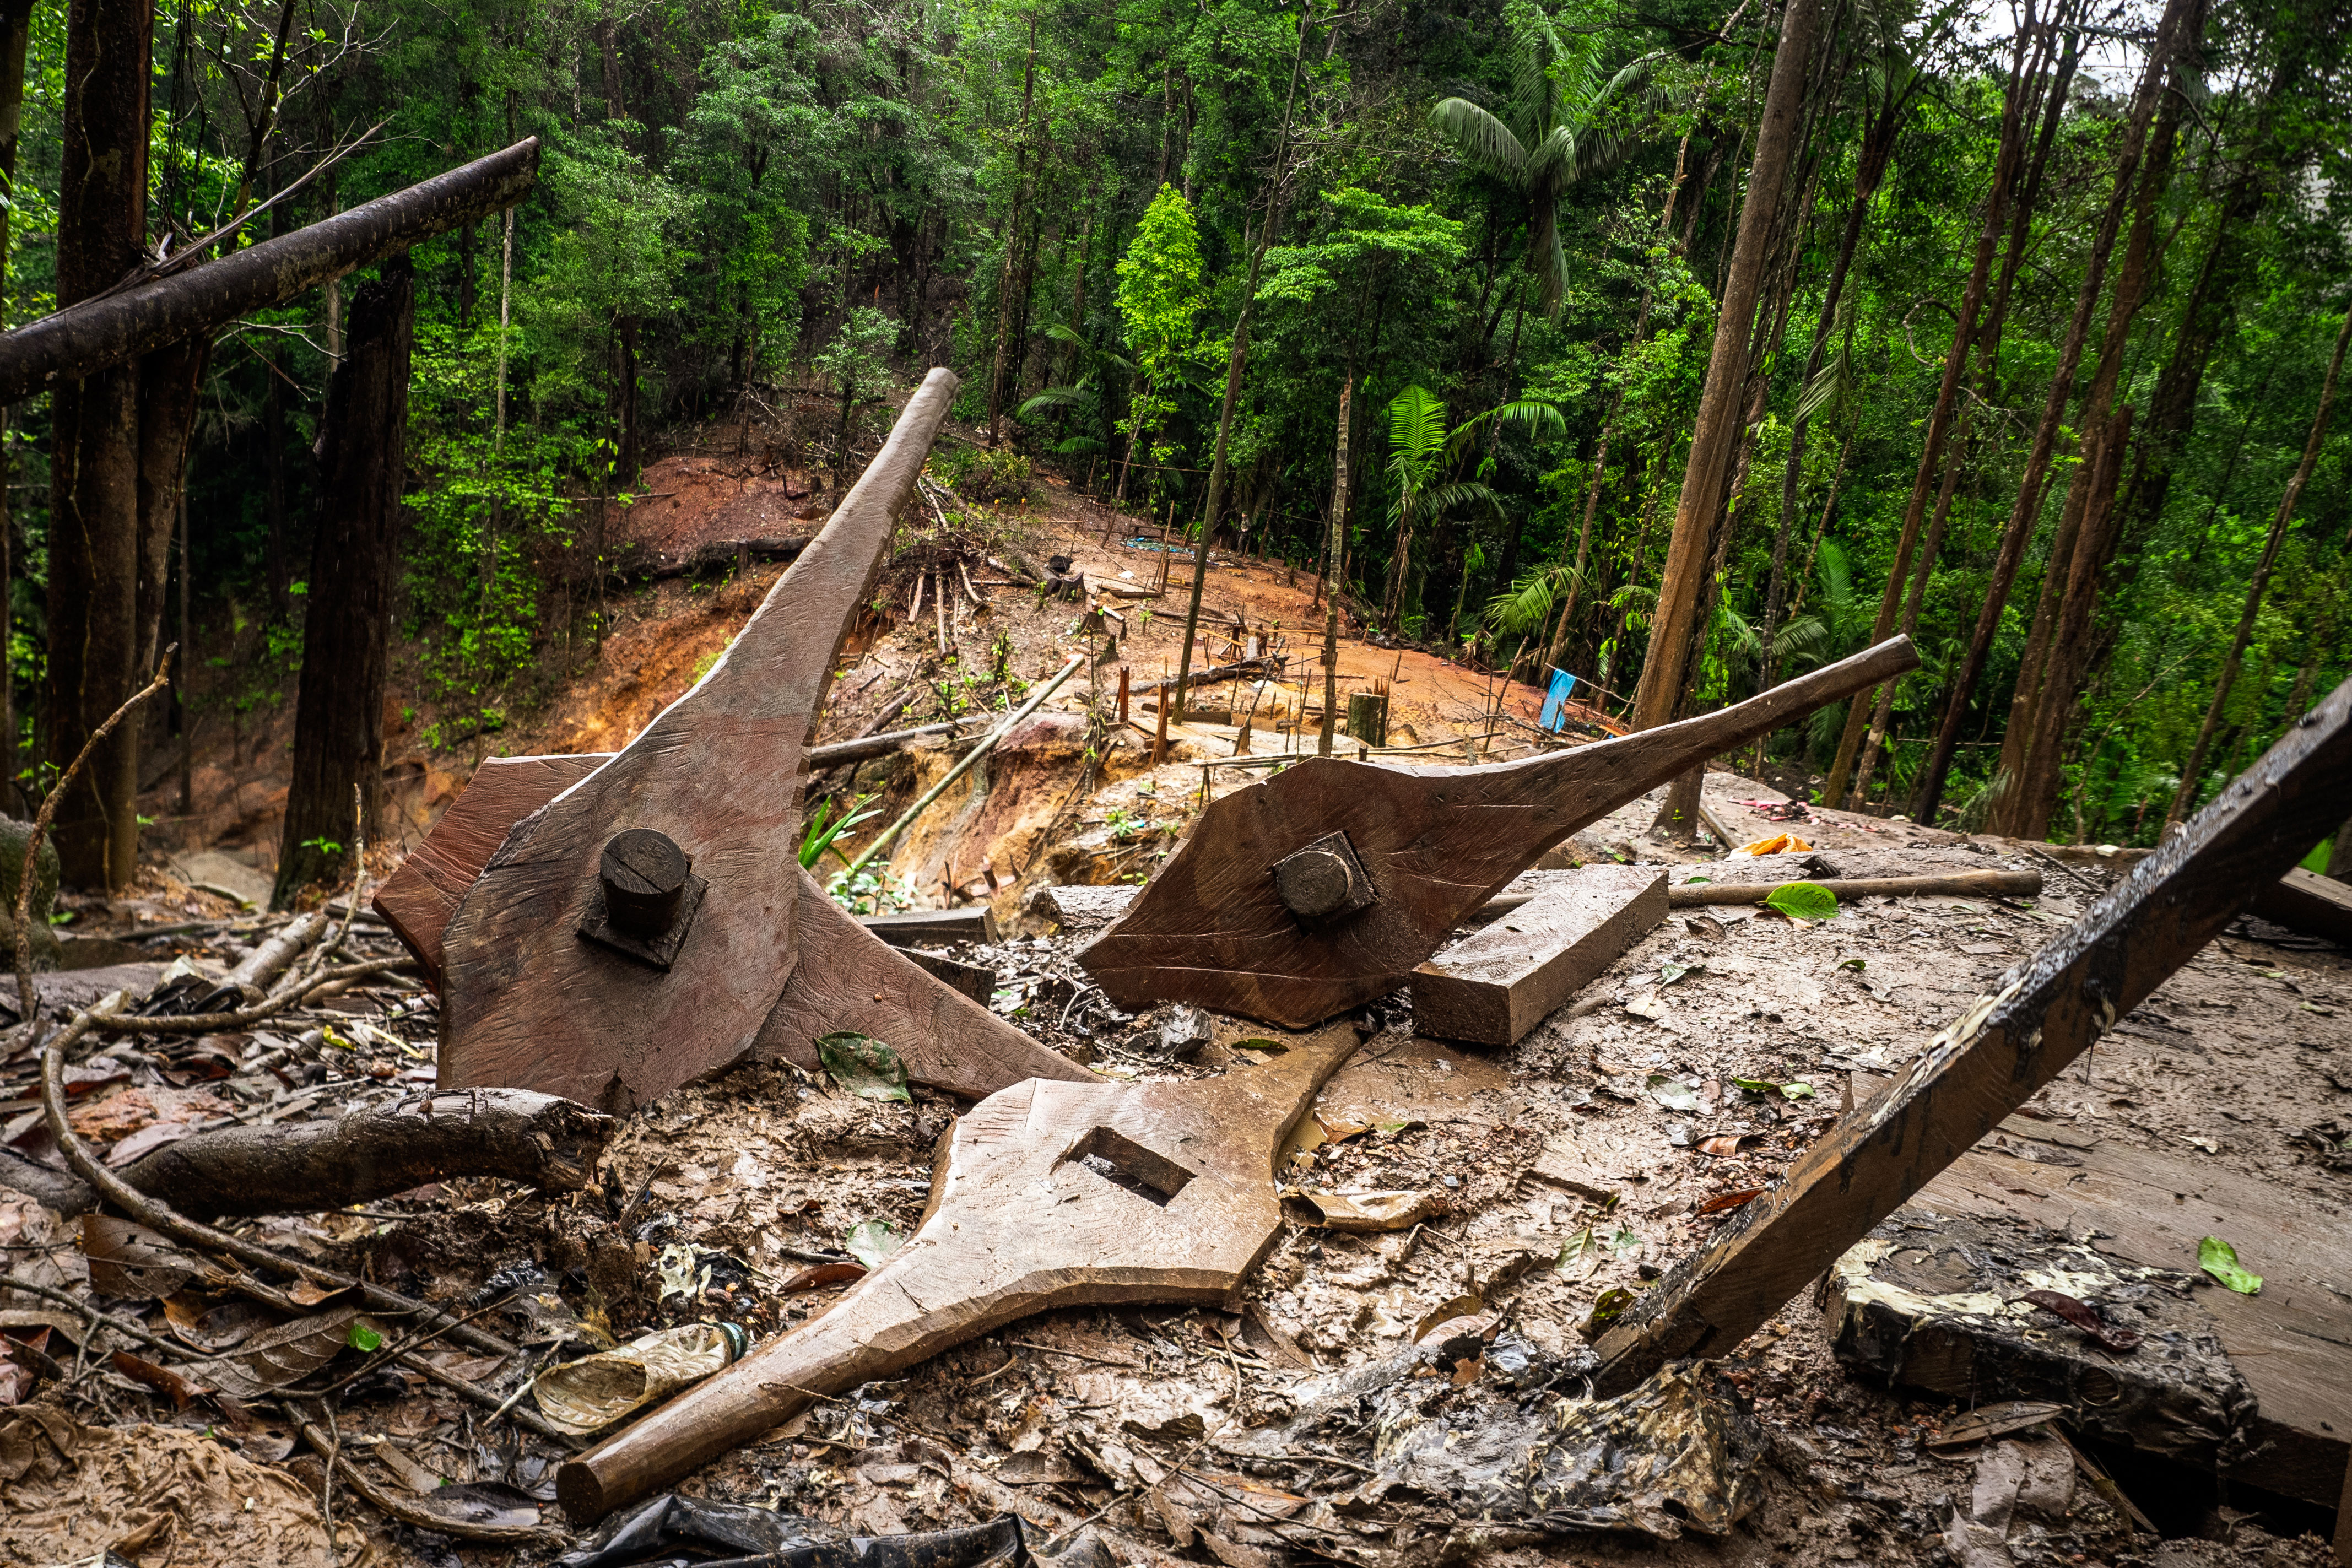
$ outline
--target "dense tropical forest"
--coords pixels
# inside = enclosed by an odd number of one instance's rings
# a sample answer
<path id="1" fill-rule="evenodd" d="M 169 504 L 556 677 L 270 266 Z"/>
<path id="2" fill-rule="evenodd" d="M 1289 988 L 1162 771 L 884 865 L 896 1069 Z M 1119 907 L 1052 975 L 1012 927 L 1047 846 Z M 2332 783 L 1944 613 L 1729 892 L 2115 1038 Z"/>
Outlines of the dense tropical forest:
<path id="1" fill-rule="evenodd" d="M 394 626 L 419 645 L 455 746 L 593 659 L 603 512 L 679 432 L 802 417 L 811 469 L 852 472 L 889 417 L 888 395 L 939 363 L 963 376 L 959 421 L 995 435 L 950 459 L 967 497 L 1018 493 L 1045 472 L 1177 531 L 1213 524 L 1232 547 L 1339 574 L 1365 628 L 1538 681 L 1564 669 L 1638 726 L 1725 702 L 1907 630 L 1924 668 L 1770 742 L 1822 800 L 2036 837 L 2147 844 L 2214 793 L 2352 668 L 2352 434 L 2328 435 L 2348 321 L 2352 16 L 2324 0 L 2021 1 L 1195 0 L 545 0 L 11 1 L 1 43 L 22 100 L 0 107 L 7 323 L 18 326 L 110 286 L 74 245 L 73 127 L 104 86 L 76 87 L 79 30 L 140 44 L 112 90 L 148 95 L 140 247 L 151 270 L 194 245 L 229 253 L 536 137 L 540 176 L 523 198 L 364 273 L 237 320 L 189 367 L 184 506 L 142 536 L 155 559 L 132 689 L 193 595 L 230 702 L 284 700 L 303 655 L 316 533 L 340 514 L 329 384 L 369 289 L 414 289 Z M 105 712 L 59 702 L 89 645 L 65 394 L 41 390 L 9 409 L 6 448 L 15 774 L 29 790 Z M 69 875 L 104 852 L 66 834 Z"/>

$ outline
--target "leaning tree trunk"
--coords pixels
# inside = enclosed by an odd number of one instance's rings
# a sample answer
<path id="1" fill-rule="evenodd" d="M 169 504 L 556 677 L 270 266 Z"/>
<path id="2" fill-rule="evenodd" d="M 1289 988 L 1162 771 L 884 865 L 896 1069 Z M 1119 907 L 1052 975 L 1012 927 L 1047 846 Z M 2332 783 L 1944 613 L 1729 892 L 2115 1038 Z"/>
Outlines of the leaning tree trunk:
<path id="1" fill-rule="evenodd" d="M 283 909 L 303 887 L 340 875 L 353 850 L 353 798 L 359 795 L 361 827 L 372 838 L 379 837 L 383 794 L 382 729 L 401 497 L 415 304 L 413 269 L 404 255 L 385 265 L 381 279 L 361 286 L 352 305 L 346 356 L 331 382 L 322 437 L 322 484 L 307 614 L 292 768 L 274 903 Z"/>
<path id="2" fill-rule="evenodd" d="M 1873 645 L 1885 640 L 1895 628 L 1933 488 L 1939 473 L 2007 212 L 2008 198 L 2021 162 L 2026 131 L 2025 106 L 2030 89 L 2025 67 L 2029 39 L 2022 31 L 2017 37 L 1990 197 L 1918 464 L 1890 571 L 1870 639 Z M 1848 706 L 1844 726 L 1820 798 L 1822 804 L 1833 807 L 1844 805 L 1847 789 L 1872 714 L 1880 709 L 1874 690 L 1857 693 Z"/>
<path id="3" fill-rule="evenodd" d="M 119 363 L 54 388 L 44 737 L 48 763 L 62 772 L 91 734 L 134 691 L 139 619 L 138 370 Z M 57 249 L 57 296 L 63 307 L 109 289 L 139 261 L 144 230 L 152 10 L 147 0 L 71 0 L 68 16 Z M 59 805 L 52 828 L 66 882 L 120 889 L 133 875 L 136 848 L 137 722 L 118 726 Z"/>
<path id="4" fill-rule="evenodd" d="M 2156 209 L 2168 186 L 2179 130 L 2178 92 L 2166 95 L 2153 130 L 2139 183 L 2132 225 L 2081 421 L 2087 448 L 2095 444 L 2099 460 L 2077 467 L 2072 487 L 2083 489 L 2079 530 L 2070 559 L 2053 556 L 2051 576 L 2055 581 L 2063 563 L 2063 590 L 2050 605 L 2054 623 L 2040 636 L 2044 657 L 2021 671 L 2009 740 L 2024 737 L 2014 754 L 2011 786 L 1997 811 L 1996 830 L 2030 839 L 2043 837 L 2061 786 L 2061 752 L 2066 726 L 2088 668 L 2092 647 L 2091 623 L 2121 516 L 2114 501 L 2122 469 L 2130 415 L 2116 406 L 2132 323 L 2150 290 L 2160 248 Z M 2194 58 L 2203 27 L 2204 0 L 2196 0 L 2176 36 L 2176 55 Z"/>
<path id="5" fill-rule="evenodd" d="M 1783 183 L 1797 149 L 1803 83 L 1821 16 L 1820 0 L 1787 0 L 1764 106 L 1748 188 L 1740 216 L 1657 603 L 1649 647 L 1634 700 L 1632 728 L 1641 731 L 1671 721 L 1680 696 L 1705 577 L 1713 517 L 1738 441 L 1749 333 L 1768 264 L 1770 233 Z"/>
<path id="6" fill-rule="evenodd" d="M 1960 671 L 1950 690 L 1942 723 L 1924 774 L 1914 819 L 1932 824 L 1974 689 L 1981 678 L 2023 554 L 2041 515 L 2042 494 L 2092 318 L 2103 289 L 2108 258 L 2137 183 L 2137 175 L 2170 55 L 2188 11 L 2201 11 L 2200 0 L 2170 0 L 2139 83 L 2118 151 L 2113 189 L 2089 247 L 2085 271 L 2009 521 L 2005 529 Z"/>

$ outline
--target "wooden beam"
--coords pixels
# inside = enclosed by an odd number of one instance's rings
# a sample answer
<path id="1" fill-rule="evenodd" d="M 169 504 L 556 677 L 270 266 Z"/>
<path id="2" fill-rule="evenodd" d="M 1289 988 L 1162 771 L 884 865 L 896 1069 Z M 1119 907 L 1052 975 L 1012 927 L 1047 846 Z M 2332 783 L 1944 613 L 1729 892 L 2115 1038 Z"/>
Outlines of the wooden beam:
<path id="1" fill-rule="evenodd" d="M 2267 921 L 2306 934 L 2323 937 L 2352 949 L 2352 887 L 2297 867 L 2290 869 L 2279 881 L 2263 889 L 2249 906 L 2251 912 Z"/>
<path id="2" fill-rule="evenodd" d="M 1990 870 L 1937 875 L 1844 879 L 1805 879 L 1843 900 L 1874 897 L 1949 896 L 1988 898 L 2027 898 L 2040 895 L 2044 882 L 2040 871 L 1994 871 Z M 1674 907 L 1764 903 L 1778 883 L 1707 883 L 1673 887 L 1668 895 Z"/>
<path id="3" fill-rule="evenodd" d="M 881 941 L 894 947 L 961 942 L 995 943 L 1001 936 L 991 908 L 983 903 L 942 910 L 916 910 L 855 917 L 865 928 Z"/>
<path id="4" fill-rule="evenodd" d="M 1748 1205 L 1706 1248 L 1679 1264 L 1599 1340 L 1601 1392 L 1622 1393 L 1672 1360 L 1726 1354 L 1882 1219 L 1960 1157 L 2156 989 L 2340 822 L 2352 788 L 2352 681 L 2347 681 L 2105 898 L 1933 1038 L 1884 1098 L 1840 1121 L 1790 1167 L 1778 1190 Z"/>
<path id="5" fill-rule="evenodd" d="M 1668 899 L 1664 868 L 1592 865 L 1575 871 L 1550 874 L 1530 900 L 1481 931 L 1459 940 L 1412 973 L 1412 1026 L 1417 1034 L 1501 1047 L 1514 1044 L 1667 917 Z"/>
<path id="6" fill-rule="evenodd" d="M 62 381 L 77 381 L 166 345 L 211 333 L 247 314 L 284 303 L 301 292 L 519 202 L 535 182 L 541 147 L 535 136 L 439 175 L 287 234 L 184 268 L 167 261 L 165 274 L 104 293 L 0 335 L 0 404 L 13 402 Z"/>

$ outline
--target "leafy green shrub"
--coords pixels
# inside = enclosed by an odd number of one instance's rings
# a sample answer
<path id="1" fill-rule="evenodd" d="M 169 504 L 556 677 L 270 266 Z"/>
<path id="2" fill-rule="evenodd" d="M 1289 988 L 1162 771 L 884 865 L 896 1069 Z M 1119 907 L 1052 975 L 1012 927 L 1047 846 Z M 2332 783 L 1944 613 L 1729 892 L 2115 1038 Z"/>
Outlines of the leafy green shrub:
<path id="1" fill-rule="evenodd" d="M 992 449 L 967 446 L 944 454 L 935 460 L 950 487 L 967 501 L 1024 501 L 1033 495 L 1034 474 L 1031 458 L 1005 447 Z"/>

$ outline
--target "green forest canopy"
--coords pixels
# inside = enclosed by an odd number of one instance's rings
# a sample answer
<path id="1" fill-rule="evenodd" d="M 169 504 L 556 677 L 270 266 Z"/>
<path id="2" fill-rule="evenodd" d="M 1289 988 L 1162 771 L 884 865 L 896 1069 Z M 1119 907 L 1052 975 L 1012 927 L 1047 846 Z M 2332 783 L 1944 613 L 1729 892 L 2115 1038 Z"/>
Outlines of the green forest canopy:
<path id="1" fill-rule="evenodd" d="M 1269 0 L 921 0 L 877 4 L 575 0 L 189 0 L 156 13 L 149 235 L 194 236 L 291 186 L 249 234 L 286 230 L 535 134 L 543 174 L 522 206 L 419 248 L 404 612 L 448 710 L 478 727 L 559 678 L 596 546 L 594 498 L 628 491 L 663 429 L 859 401 L 937 363 L 960 371 L 966 427 L 997 416 L 1033 459 L 1147 515 L 1199 522 L 1241 292 L 1271 211 L 1221 521 L 1249 520 L 1251 547 L 1316 569 L 1326 536 L 1342 380 L 1354 379 L 1347 577 L 1376 626 L 1534 677 L 1550 663 L 1618 695 L 1634 689 L 1731 257 L 1780 13 L 1761 4 L 1368 0 L 1302 13 Z M 1881 750 L 1839 709 L 1777 739 L 1774 755 L 1909 811 L 1988 593 L 2087 275 L 2104 270 L 2021 557 L 1959 721 L 1942 818 L 2068 838 L 2151 842 L 2177 804 L 2204 800 L 2352 668 L 2352 434 L 2323 439 L 2284 531 L 2273 526 L 2310 439 L 2347 308 L 2347 21 L 2340 5 L 2212 0 L 2158 85 L 2144 157 L 2118 185 L 2156 10 L 2057 0 L 2055 11 L 1832 0 L 1809 68 L 1797 155 L 1778 206 L 1689 704 L 1729 701 L 1868 643 L 1918 491 L 1935 546 L 1910 606 L 1926 667 L 1893 691 Z M 340 307 L 320 291 L 235 328 L 211 354 L 189 478 L 194 589 L 235 617 L 239 703 L 277 700 L 296 652 L 314 440 Z M 65 11 L 43 0 L 33 10 L 5 310 L 19 323 L 52 307 Z M 17 683 L 38 681 L 47 490 L 47 399 L 32 399 L 9 428 Z M 1920 463 L 2013 107 L 2018 163 L 1942 464 Z M 2021 763 L 2012 699 L 2027 668 L 2060 687 L 2042 798 L 1991 786 Z M 2087 631 L 2047 661 L 2070 582 L 2087 584 Z M 1510 405 L 1457 439 L 1397 455 L 1403 412 L 1438 433 Z M 2067 564 L 2084 507 L 2102 531 L 2085 575 Z M 2128 432 L 2102 471 L 2080 441 L 2094 429 Z M 2120 201 L 2121 235 L 2099 256 L 2101 216 Z M 2207 717 L 2250 610 L 2227 700 Z M 1399 520 L 1419 519 L 1399 574 Z"/>

